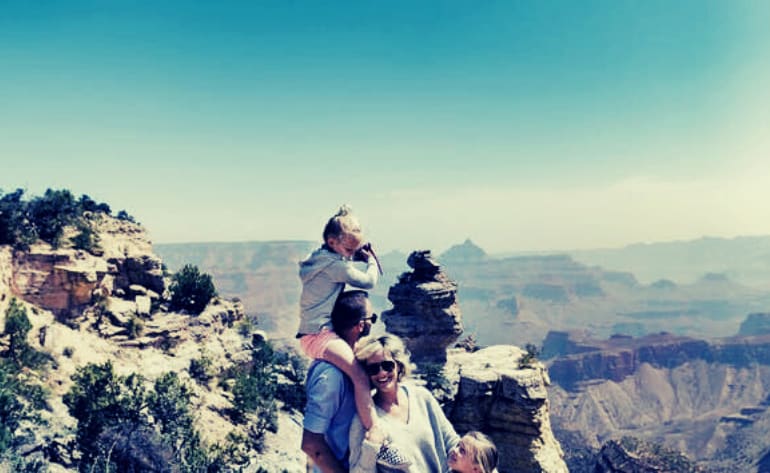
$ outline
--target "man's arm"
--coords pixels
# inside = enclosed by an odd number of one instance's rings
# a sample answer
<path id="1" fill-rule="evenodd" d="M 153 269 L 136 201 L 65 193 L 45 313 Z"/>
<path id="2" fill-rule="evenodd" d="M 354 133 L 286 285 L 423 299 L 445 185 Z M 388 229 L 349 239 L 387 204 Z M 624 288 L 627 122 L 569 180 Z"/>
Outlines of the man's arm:
<path id="1" fill-rule="evenodd" d="M 314 433 L 307 430 L 303 430 L 301 448 L 313 461 L 318 468 L 324 473 L 347 473 L 347 471 L 335 457 L 325 439 L 323 434 Z"/>

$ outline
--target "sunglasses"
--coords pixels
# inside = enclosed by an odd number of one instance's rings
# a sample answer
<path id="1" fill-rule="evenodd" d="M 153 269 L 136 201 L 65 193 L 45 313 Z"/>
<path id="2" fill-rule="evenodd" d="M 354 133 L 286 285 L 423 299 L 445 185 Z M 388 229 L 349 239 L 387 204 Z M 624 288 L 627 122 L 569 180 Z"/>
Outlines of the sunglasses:
<path id="1" fill-rule="evenodd" d="M 371 317 L 367 317 L 360 319 L 365 321 L 367 320 L 371 321 L 372 324 L 376 323 L 378 316 L 376 313 L 373 313 Z"/>
<path id="2" fill-rule="evenodd" d="M 394 370 L 396 363 L 391 360 L 385 360 L 378 363 L 366 364 L 365 369 L 367 375 L 371 376 L 375 375 L 379 373 L 381 369 L 386 372 L 391 372 Z"/>

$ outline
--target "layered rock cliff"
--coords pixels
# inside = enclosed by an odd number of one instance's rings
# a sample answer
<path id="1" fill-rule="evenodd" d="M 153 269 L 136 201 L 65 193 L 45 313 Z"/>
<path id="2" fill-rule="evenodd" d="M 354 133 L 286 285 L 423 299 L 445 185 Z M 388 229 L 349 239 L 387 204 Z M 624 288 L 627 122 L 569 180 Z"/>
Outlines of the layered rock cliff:
<path id="1" fill-rule="evenodd" d="M 5 249 L 11 256 L 8 269 L 10 294 L 64 318 L 80 316 L 87 306 L 93 303 L 95 298 L 117 297 L 135 302 L 138 295 L 158 300 L 166 288 L 160 259 L 152 251 L 151 244 L 143 228 L 133 222 L 118 220 L 102 214 L 93 216 L 92 223 L 100 240 L 99 249 L 96 253 L 64 247 L 55 249 L 43 242 L 32 245 L 27 251 Z"/>
<path id="2" fill-rule="evenodd" d="M 499 450 L 500 456 L 499 472 L 566 473 L 567 469 L 561 448 L 550 427 L 549 405 L 546 387 L 549 383 L 548 375 L 543 366 L 538 362 L 527 368 L 520 368 L 518 364 L 524 354 L 523 350 L 513 346 L 492 346 L 473 353 L 452 352 L 445 370 L 449 379 L 453 380 L 456 392 L 448 407 L 448 417 L 459 433 L 478 429 L 490 435 Z"/>
<path id="3" fill-rule="evenodd" d="M 720 363 L 743 367 L 758 363 L 770 365 L 770 335 L 747 337 L 731 337 L 707 341 L 663 333 L 637 338 L 626 336 L 615 336 L 603 341 L 586 339 L 579 333 L 574 338 L 557 333 L 546 336 L 543 352 L 552 355 L 561 355 L 550 363 L 549 371 L 554 381 L 566 389 L 576 389 L 579 383 L 592 380 L 610 380 L 618 382 L 634 374 L 643 363 L 658 368 L 674 368 L 689 362 L 700 360 L 710 363 Z"/>

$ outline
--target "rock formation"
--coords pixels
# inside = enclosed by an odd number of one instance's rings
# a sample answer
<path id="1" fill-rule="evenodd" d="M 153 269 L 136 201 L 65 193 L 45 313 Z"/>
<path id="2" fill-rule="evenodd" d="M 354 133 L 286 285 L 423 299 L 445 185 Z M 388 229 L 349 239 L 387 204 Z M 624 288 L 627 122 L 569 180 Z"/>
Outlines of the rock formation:
<path id="1" fill-rule="evenodd" d="M 99 214 L 93 219 L 95 230 L 100 238 L 100 250 L 95 254 L 71 248 L 54 248 L 43 242 L 32 245 L 28 251 L 13 251 L 4 249 L 12 254 L 11 262 L 9 292 L 14 296 L 52 312 L 58 316 L 64 318 L 77 316 L 98 297 L 106 298 L 113 296 L 134 302 L 137 295 L 157 299 L 163 294 L 165 287 L 160 259 L 152 253 L 152 248 L 143 228 L 133 222 L 123 221 Z"/>
<path id="2" fill-rule="evenodd" d="M 566 473 L 567 469 L 561 448 L 551 431 L 549 408 L 546 387 L 549 383 L 548 374 L 540 363 L 534 363 L 531 368 L 519 368 L 519 361 L 525 352 L 515 346 L 492 346 L 472 353 L 452 353 L 446 366 L 445 373 L 457 390 L 453 400 L 448 405 L 448 417 L 460 434 L 470 430 L 480 430 L 490 435 L 499 450 L 500 456 L 499 472 L 504 473 L 521 472 Z"/>
<path id="3" fill-rule="evenodd" d="M 399 278 L 398 283 L 391 287 L 388 293 L 388 298 L 393 304 L 393 308 L 384 312 L 382 316 L 388 331 L 402 338 L 410 351 L 414 362 L 446 362 L 446 348 L 456 340 L 463 331 L 460 309 L 457 303 L 457 284 L 449 279 L 442 271 L 438 263 L 431 258 L 430 251 L 416 251 L 411 253 L 406 263 L 414 270 L 403 273 Z"/>
<path id="4" fill-rule="evenodd" d="M 661 472 L 674 473 L 696 473 L 704 471 L 678 452 L 630 437 L 625 437 L 618 441 L 613 440 L 606 443 L 602 448 L 598 456 L 594 473 L 657 473 Z"/>

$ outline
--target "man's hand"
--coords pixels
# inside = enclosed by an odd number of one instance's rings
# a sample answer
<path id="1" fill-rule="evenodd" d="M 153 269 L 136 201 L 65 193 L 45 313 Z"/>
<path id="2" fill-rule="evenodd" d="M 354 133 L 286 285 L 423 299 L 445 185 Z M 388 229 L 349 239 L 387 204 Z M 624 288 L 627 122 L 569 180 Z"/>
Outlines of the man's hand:
<path id="1" fill-rule="evenodd" d="M 301 448 L 312 460 L 319 469 L 324 473 L 347 473 L 347 471 L 333 454 L 325 439 L 324 435 L 303 430 Z"/>

